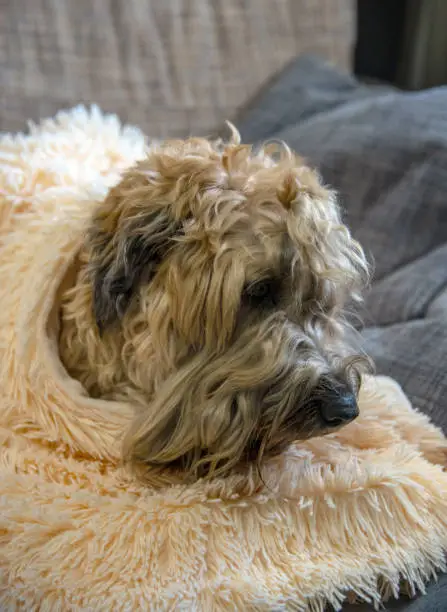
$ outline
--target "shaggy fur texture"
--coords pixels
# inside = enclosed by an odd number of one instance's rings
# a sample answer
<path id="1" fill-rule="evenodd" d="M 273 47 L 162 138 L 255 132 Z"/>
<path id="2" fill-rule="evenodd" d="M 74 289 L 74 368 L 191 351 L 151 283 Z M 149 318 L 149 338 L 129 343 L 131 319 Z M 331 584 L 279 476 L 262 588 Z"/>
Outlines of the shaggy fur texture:
<path id="1" fill-rule="evenodd" d="M 94 212 L 79 259 L 75 285 L 63 295 L 63 318 L 60 348 L 63 361 L 72 376 L 81 381 L 93 396 L 126 400 L 138 408 L 138 415 L 126 442 L 126 457 L 149 482 L 156 466 L 180 466 L 190 477 L 223 475 L 248 461 L 278 454 L 292 442 L 332 431 L 357 415 L 355 397 L 367 360 L 349 348 L 343 310 L 347 299 L 358 299 L 368 271 L 363 252 L 341 221 L 334 194 L 323 187 L 315 173 L 283 145 L 257 149 L 241 145 L 236 131 L 228 144 L 198 138 L 152 145 L 144 161 L 129 171 Z"/>
<path id="2" fill-rule="evenodd" d="M 223 478 L 169 487 L 163 471 L 153 478 L 157 487 L 142 486 L 120 463 L 122 442 L 135 417 L 126 381 L 125 399 L 110 400 L 87 393 L 84 385 L 69 376 L 59 356 L 61 298 L 76 285 L 92 215 L 126 169 L 149 154 L 142 135 L 134 129 L 122 129 L 116 119 L 78 109 L 16 137 L 0 138 L 0 279 L 3 289 L 0 313 L 0 442 L 0 610 L 206 610 L 321 610 L 328 601 L 337 608 L 348 595 L 376 603 L 403 588 L 413 594 L 437 571 L 443 569 L 447 542 L 447 476 L 440 465 L 445 461 L 445 437 L 410 406 L 398 386 L 388 379 L 365 377 L 359 394 L 360 418 L 337 432 L 290 446 L 285 452 L 265 462 L 262 484 L 255 468 Z"/>

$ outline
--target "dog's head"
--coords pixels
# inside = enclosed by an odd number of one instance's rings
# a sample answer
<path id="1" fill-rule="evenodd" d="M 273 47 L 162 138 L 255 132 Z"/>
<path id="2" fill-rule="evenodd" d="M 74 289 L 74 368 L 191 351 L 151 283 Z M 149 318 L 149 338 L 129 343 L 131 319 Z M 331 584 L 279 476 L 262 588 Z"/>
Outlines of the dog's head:
<path id="1" fill-rule="evenodd" d="M 90 238 L 89 264 L 95 318 L 101 335 L 124 335 L 123 359 L 131 387 L 146 389 L 148 404 L 141 409 L 126 444 L 126 457 L 137 466 L 179 466 L 196 476 L 224 473 L 243 462 L 278 453 L 293 441 L 328 433 L 353 420 L 358 414 L 356 397 L 366 359 L 350 350 L 343 310 L 347 301 L 356 300 L 367 277 L 367 265 L 361 248 L 342 223 L 334 194 L 322 186 L 316 174 L 285 146 L 265 147 L 256 150 L 240 144 L 236 132 L 230 143 L 214 143 L 201 139 L 167 142 L 152 150 L 145 161 L 127 173 L 120 184 L 112 190 L 95 217 Z"/>

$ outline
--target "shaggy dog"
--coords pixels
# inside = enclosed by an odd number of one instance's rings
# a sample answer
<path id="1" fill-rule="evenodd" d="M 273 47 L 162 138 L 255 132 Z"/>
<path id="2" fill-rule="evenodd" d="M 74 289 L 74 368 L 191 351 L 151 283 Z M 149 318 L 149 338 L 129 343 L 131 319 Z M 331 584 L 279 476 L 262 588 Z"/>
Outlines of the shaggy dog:
<path id="1" fill-rule="evenodd" d="M 241 144 L 236 130 L 228 143 L 195 138 L 153 145 L 144 161 L 126 173 L 96 210 L 77 262 L 76 282 L 63 296 L 60 350 L 65 367 L 95 397 L 125 400 L 135 405 L 136 417 L 124 448 L 124 457 L 146 479 L 153 469 L 172 467 L 193 478 L 225 474 L 243 464 L 277 454 L 294 441 L 327 434 L 352 421 L 358 415 L 357 396 L 362 372 L 369 368 L 368 360 L 349 346 L 350 328 L 343 315 L 346 302 L 359 299 L 369 272 L 364 253 L 341 220 L 334 193 L 324 187 L 314 171 L 284 145 L 254 148 Z"/>

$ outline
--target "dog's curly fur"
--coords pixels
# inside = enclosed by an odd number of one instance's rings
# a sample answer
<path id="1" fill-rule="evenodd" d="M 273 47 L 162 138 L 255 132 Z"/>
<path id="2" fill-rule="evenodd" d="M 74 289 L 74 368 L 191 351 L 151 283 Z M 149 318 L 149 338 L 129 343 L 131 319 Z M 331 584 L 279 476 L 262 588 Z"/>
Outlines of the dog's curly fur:
<path id="1" fill-rule="evenodd" d="M 236 130 L 228 143 L 195 138 L 152 146 L 145 160 L 126 173 L 95 212 L 78 261 L 77 281 L 63 297 L 60 348 L 65 367 L 95 396 L 127 400 L 136 406 L 135 422 L 125 444 L 124 455 L 143 477 L 150 478 L 151 469 L 174 465 L 193 477 L 225 474 L 242 463 L 278 453 L 293 441 L 330 432 L 330 424 L 321 418 L 321 403 L 328 393 L 357 392 L 362 371 L 368 368 L 368 359 L 349 348 L 349 329 L 342 312 L 347 301 L 359 299 L 369 273 L 364 253 L 341 220 L 334 193 L 324 187 L 315 172 L 284 145 L 267 145 L 256 150 L 241 143 Z"/>

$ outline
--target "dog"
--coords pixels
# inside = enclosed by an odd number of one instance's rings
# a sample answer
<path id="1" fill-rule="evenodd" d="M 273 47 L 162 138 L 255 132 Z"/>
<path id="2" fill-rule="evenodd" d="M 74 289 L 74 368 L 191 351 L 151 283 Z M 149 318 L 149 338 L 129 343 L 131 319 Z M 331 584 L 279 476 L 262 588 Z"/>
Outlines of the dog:
<path id="1" fill-rule="evenodd" d="M 123 174 L 122 179 L 96 207 L 78 257 L 76 283 L 62 296 L 60 354 L 67 370 L 95 397 L 124 400 L 135 406 L 135 421 L 124 443 L 123 458 L 147 481 L 153 469 L 173 469 L 192 479 L 224 476 L 240 466 L 261 462 L 283 451 L 294 442 L 334 432 L 358 416 L 357 396 L 363 373 L 371 370 L 371 362 L 352 342 L 352 328 L 344 315 L 346 306 L 360 300 L 368 278 L 368 265 L 364 252 L 343 222 L 334 192 L 323 185 L 317 173 L 284 144 L 269 143 L 256 149 L 242 143 L 234 127 L 228 141 L 195 138 L 168 141 L 151 146 L 145 159 Z"/>

